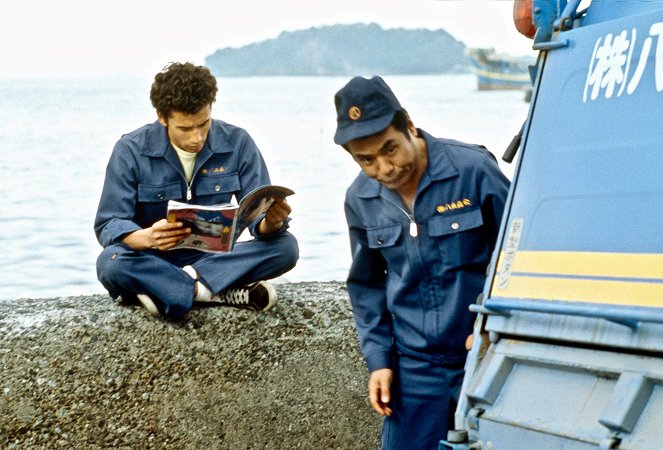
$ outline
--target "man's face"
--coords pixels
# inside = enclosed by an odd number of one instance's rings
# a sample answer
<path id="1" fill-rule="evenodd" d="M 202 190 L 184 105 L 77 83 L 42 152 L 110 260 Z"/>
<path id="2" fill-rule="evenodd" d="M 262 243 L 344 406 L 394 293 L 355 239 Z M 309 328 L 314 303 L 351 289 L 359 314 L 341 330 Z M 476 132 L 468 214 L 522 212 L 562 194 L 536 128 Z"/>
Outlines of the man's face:
<path id="1" fill-rule="evenodd" d="M 168 136 L 172 144 L 181 149 L 193 153 L 197 153 L 202 150 L 211 126 L 211 105 L 208 105 L 196 113 L 188 114 L 173 110 L 168 118 L 158 113 L 159 122 L 166 127 Z"/>
<path id="2" fill-rule="evenodd" d="M 412 124 L 408 129 L 409 139 L 392 124 L 387 129 L 378 134 L 364 138 L 353 140 L 347 144 L 348 149 L 354 159 L 360 166 L 363 172 L 368 176 L 376 180 L 389 189 L 400 190 L 411 183 L 419 183 L 413 178 L 420 174 L 419 168 L 422 163 L 417 145 L 416 130 Z"/>

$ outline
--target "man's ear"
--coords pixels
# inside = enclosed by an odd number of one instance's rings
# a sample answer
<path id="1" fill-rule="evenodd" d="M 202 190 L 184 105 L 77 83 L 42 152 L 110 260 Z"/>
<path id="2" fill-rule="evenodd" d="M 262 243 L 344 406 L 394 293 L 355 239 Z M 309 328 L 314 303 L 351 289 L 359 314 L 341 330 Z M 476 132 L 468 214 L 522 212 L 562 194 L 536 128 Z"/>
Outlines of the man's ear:
<path id="1" fill-rule="evenodd" d="M 169 126 L 168 125 L 168 122 L 167 117 L 166 117 L 159 112 L 157 112 L 158 119 L 161 124 L 165 127 Z"/>
<path id="2" fill-rule="evenodd" d="M 414 138 L 418 137 L 418 133 L 417 129 L 411 119 L 408 116 L 407 123 L 408 130 L 410 133 L 411 137 L 415 137 Z"/>

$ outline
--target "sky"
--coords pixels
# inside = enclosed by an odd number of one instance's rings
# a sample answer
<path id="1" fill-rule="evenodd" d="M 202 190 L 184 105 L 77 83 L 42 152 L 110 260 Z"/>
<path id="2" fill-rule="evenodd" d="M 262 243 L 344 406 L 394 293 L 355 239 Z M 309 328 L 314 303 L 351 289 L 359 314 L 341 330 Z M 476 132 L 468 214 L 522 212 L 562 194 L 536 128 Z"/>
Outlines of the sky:
<path id="1" fill-rule="evenodd" d="M 282 31 L 293 31 L 326 25 L 360 23 L 376 23 L 385 28 L 413 28 L 443 29 L 470 47 L 495 47 L 498 51 L 519 55 L 533 54 L 532 41 L 517 33 L 512 20 L 513 0 L 191 0 L 17 0 L 4 3 L 0 17 L 0 78 L 8 79 L 37 78 L 77 78 L 115 76 L 119 74 L 150 78 L 171 61 L 187 61 L 203 65 L 204 58 L 220 48 L 237 47 L 277 37 Z"/>

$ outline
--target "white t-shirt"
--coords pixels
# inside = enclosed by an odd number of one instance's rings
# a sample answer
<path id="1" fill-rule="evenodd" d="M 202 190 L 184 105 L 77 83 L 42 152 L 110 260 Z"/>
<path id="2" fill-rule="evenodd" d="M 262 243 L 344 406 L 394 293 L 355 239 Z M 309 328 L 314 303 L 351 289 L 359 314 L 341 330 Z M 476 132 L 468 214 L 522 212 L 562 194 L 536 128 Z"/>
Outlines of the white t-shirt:
<path id="1" fill-rule="evenodd" d="M 187 182 L 191 181 L 197 153 L 188 152 L 177 147 L 171 141 L 171 144 L 177 153 L 184 170 L 185 175 Z"/>

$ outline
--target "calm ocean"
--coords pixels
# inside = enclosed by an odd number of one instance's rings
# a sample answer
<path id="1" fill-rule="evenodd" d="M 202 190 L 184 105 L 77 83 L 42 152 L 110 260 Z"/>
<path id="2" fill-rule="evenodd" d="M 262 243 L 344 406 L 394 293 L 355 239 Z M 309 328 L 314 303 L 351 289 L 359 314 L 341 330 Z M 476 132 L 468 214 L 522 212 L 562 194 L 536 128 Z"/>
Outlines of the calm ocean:
<path id="1" fill-rule="evenodd" d="M 114 143 L 122 134 L 154 120 L 156 116 L 149 102 L 149 80 L 110 77 L 96 80 L 0 81 L 0 168 L 3 174 L 0 180 L 0 260 L 5 273 L 0 279 L 0 300 L 20 298 L 45 298 L 105 292 L 96 279 L 95 261 L 100 249 L 93 232 L 93 222 L 107 161 Z M 350 257 L 343 208 L 344 191 L 359 170 L 351 158 L 331 141 L 335 130 L 334 94 L 349 78 L 317 77 L 253 78 L 219 79 L 219 92 L 212 115 L 247 129 L 260 148 L 270 169 L 272 182 L 292 187 L 296 193 L 289 201 L 293 209 L 291 231 L 299 238 L 301 256 L 298 266 L 285 276 L 282 281 L 328 281 L 345 279 Z M 484 144 L 499 157 L 525 120 L 528 108 L 523 92 L 478 92 L 472 74 L 434 76 L 385 76 L 387 81 L 410 113 L 415 125 L 435 135 Z M 514 167 L 503 164 L 503 169 L 510 177 Z"/>

